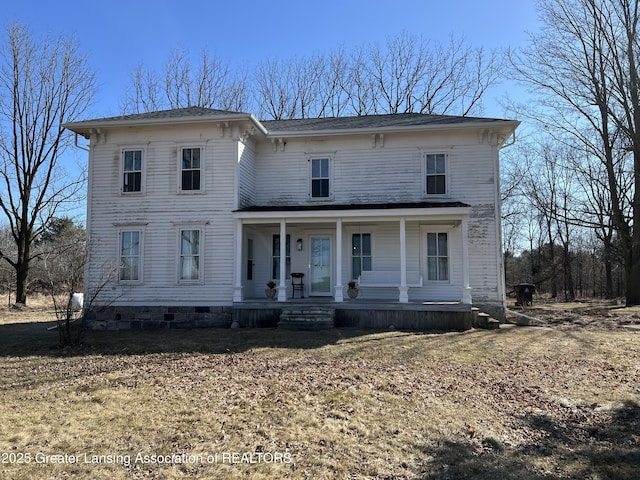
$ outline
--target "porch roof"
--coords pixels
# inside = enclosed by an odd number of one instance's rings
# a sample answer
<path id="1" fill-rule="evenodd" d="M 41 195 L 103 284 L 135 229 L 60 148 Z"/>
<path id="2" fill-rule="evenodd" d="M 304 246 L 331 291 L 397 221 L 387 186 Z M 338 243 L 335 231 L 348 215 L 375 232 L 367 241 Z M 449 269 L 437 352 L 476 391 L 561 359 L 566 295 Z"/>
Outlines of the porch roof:
<path id="1" fill-rule="evenodd" d="M 234 217 L 241 219 L 299 219 L 317 220 L 323 218 L 329 219 L 367 217 L 365 218 L 379 217 L 388 220 L 403 217 L 434 217 L 438 216 L 459 218 L 468 216 L 471 212 L 471 206 L 461 202 L 405 202 L 401 203 L 342 204 L 309 204 L 287 205 L 257 205 L 241 208 L 234 211 Z"/>

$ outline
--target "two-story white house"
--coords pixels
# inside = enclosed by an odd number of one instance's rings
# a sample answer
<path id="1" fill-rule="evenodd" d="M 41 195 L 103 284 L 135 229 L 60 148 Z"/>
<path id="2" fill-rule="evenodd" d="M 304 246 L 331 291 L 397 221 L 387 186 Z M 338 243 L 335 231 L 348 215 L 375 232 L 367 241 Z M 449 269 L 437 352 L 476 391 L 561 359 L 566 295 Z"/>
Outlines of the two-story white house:
<path id="1" fill-rule="evenodd" d="M 496 315 L 504 310 L 505 298 L 501 244 L 499 177 L 499 150 L 512 140 L 518 121 L 418 114 L 375 115 L 355 117 L 260 121 L 251 114 L 196 107 L 76 122 L 65 126 L 89 140 L 87 229 L 89 250 L 85 281 L 85 299 L 93 299 L 94 321 L 103 326 L 136 328 L 230 324 L 241 307 L 265 302 L 265 283 L 275 281 L 277 294 L 270 308 L 293 301 L 323 301 L 355 309 L 346 294 L 349 280 L 358 282 L 357 308 L 366 309 L 384 303 L 397 309 L 430 305 L 457 305 L 464 309 L 475 305 Z M 290 273 L 302 273 L 302 287 L 293 292 Z"/>

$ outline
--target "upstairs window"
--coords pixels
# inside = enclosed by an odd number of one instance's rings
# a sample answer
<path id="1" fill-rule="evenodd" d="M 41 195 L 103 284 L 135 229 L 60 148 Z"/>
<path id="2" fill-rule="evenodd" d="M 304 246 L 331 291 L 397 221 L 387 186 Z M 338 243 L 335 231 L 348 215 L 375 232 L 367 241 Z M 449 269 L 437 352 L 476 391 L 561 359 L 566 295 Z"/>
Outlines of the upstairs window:
<path id="1" fill-rule="evenodd" d="M 447 232 L 441 232 L 437 233 L 427 233 L 427 277 L 429 281 L 448 281 L 449 279 L 448 235 Z"/>
<path id="2" fill-rule="evenodd" d="M 201 148 L 181 148 L 181 191 L 201 191 Z"/>
<path id="3" fill-rule="evenodd" d="M 125 150 L 123 153 L 123 182 L 122 191 L 126 193 L 129 192 L 142 192 L 142 150 Z"/>
<path id="4" fill-rule="evenodd" d="M 426 195 L 444 195 L 447 193 L 446 186 L 446 155 L 442 153 L 425 155 L 426 171 Z"/>
<path id="5" fill-rule="evenodd" d="M 367 233 L 358 233 L 352 235 L 352 278 L 356 279 L 361 275 L 362 271 L 372 271 L 371 234 Z"/>
<path id="6" fill-rule="evenodd" d="M 326 198 L 330 196 L 330 158 L 315 158 L 311 160 L 311 198 Z"/>

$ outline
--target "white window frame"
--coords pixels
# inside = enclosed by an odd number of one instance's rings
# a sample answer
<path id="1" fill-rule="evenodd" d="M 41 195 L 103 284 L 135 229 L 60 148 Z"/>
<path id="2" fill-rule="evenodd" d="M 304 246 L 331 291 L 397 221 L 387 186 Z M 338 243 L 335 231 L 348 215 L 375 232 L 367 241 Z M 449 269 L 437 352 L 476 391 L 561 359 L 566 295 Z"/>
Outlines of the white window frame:
<path id="1" fill-rule="evenodd" d="M 431 284 L 445 285 L 452 283 L 452 229 L 444 226 L 437 227 L 431 227 L 423 229 L 421 233 L 424 243 L 422 274 L 424 281 Z M 447 234 L 447 279 L 429 279 L 429 263 L 428 236 L 430 234 Z M 432 257 L 439 258 L 444 256 L 439 255 L 431 256 Z M 437 277 L 440 277 L 439 272 Z"/>
<path id="2" fill-rule="evenodd" d="M 423 195 L 427 198 L 441 198 L 450 196 L 450 157 L 449 153 L 442 151 L 424 151 L 422 154 L 422 169 Z M 428 193 L 427 178 L 428 173 L 427 170 L 427 157 L 432 155 L 440 155 L 444 156 L 444 161 L 445 169 L 444 173 L 445 181 L 445 193 Z"/>
<path id="3" fill-rule="evenodd" d="M 179 194 L 185 194 L 189 195 L 194 194 L 200 194 L 205 193 L 205 174 L 204 170 L 205 158 L 205 148 L 201 145 L 180 145 L 177 149 L 177 190 Z M 200 153 L 200 164 L 199 168 L 200 174 L 200 188 L 196 190 L 191 190 L 183 189 L 182 180 L 182 175 L 183 171 L 182 164 L 183 151 L 186 149 L 199 149 Z M 192 171 L 196 169 L 188 169 Z"/>
<path id="4" fill-rule="evenodd" d="M 204 284 L 204 248 L 205 234 L 203 228 L 196 226 L 185 225 L 178 228 L 177 237 L 176 274 L 177 283 L 189 285 L 200 284 Z M 182 250 L 182 233 L 185 231 L 198 231 L 198 245 L 199 249 L 197 253 L 198 259 L 198 279 L 182 279 L 182 258 L 189 255 L 183 255 Z"/>
<path id="5" fill-rule="evenodd" d="M 371 266 L 370 270 L 364 270 L 361 262 L 361 271 L 374 271 L 374 232 L 368 229 L 365 231 L 353 231 L 349 232 L 349 243 L 350 255 L 349 257 L 350 261 L 351 279 L 356 280 L 358 276 L 355 275 L 353 268 L 353 235 L 369 235 L 370 239 L 370 250 Z M 363 256 L 362 254 L 358 256 L 362 260 Z"/>
<path id="6" fill-rule="evenodd" d="M 317 154 L 319 155 L 308 156 L 308 198 L 313 201 L 324 201 L 328 199 L 333 199 L 334 176 L 333 171 L 333 155 Z M 327 179 L 329 184 L 328 195 L 326 196 L 313 196 L 313 184 L 314 180 L 322 180 Z M 313 165 L 314 161 L 320 161 L 322 160 L 327 160 L 328 164 L 328 177 L 313 177 Z"/>
<path id="7" fill-rule="evenodd" d="M 141 195 L 145 194 L 146 188 L 146 151 L 142 146 L 132 146 L 122 147 L 120 155 L 120 195 L 130 196 Z M 135 151 L 141 151 L 140 182 L 140 191 L 125 191 L 125 158 L 126 152 L 132 152 Z"/>
<path id="8" fill-rule="evenodd" d="M 117 261 L 118 269 L 117 278 L 119 284 L 143 284 L 144 260 L 144 229 L 138 226 L 128 226 L 117 229 Z M 139 234 L 139 251 L 137 256 L 138 260 L 138 279 L 122 279 L 122 260 L 123 259 L 122 250 L 123 234 L 128 233 L 132 233 L 135 232 Z"/>

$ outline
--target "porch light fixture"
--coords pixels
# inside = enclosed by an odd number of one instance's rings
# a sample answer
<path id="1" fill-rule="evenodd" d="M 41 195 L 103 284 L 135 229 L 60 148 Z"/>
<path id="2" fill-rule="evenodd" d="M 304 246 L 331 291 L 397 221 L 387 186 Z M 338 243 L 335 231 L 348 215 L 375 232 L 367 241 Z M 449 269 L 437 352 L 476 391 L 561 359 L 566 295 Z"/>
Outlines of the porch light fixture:
<path id="1" fill-rule="evenodd" d="M 296 242 L 296 250 L 298 251 L 302 251 L 303 249 L 303 242 L 302 238 L 298 238 Z"/>

